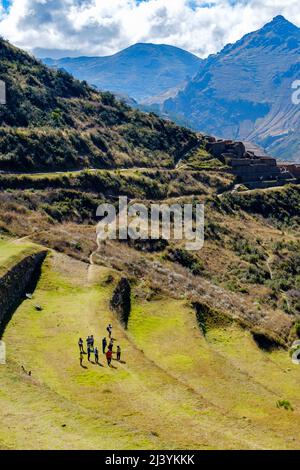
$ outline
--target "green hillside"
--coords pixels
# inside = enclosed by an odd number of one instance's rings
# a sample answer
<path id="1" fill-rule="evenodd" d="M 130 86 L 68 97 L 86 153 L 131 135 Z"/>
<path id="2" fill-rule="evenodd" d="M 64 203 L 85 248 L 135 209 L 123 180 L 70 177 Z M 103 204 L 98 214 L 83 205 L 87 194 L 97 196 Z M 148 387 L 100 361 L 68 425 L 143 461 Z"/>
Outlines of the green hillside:
<path id="1" fill-rule="evenodd" d="M 1 39 L 0 44 L 0 78 L 6 83 L 7 95 L 7 106 L 0 106 L 0 170 L 21 171 L 36 171 L 41 170 L 52 171 L 93 167 L 102 168 L 141 166 L 151 167 L 171 167 L 192 148 L 197 144 L 198 139 L 195 134 L 168 121 L 164 121 L 153 114 L 147 115 L 132 109 L 117 100 L 109 93 L 98 93 L 84 82 L 79 82 L 64 71 L 53 71 L 29 55 Z"/>

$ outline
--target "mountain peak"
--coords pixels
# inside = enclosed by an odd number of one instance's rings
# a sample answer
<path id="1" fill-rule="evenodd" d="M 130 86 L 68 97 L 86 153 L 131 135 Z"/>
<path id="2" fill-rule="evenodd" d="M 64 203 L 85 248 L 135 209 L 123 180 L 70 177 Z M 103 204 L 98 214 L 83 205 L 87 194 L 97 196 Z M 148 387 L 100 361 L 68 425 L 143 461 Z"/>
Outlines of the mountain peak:
<path id="1" fill-rule="evenodd" d="M 275 16 L 271 22 L 272 23 L 281 23 L 285 22 L 286 23 L 291 23 L 282 15 L 278 15 L 276 16 Z"/>
<path id="2" fill-rule="evenodd" d="M 299 31 L 299 29 L 296 25 L 289 21 L 282 15 L 277 15 L 279 16 L 276 16 L 268 23 L 262 28 L 263 31 L 267 30 L 271 30 L 276 33 L 283 33 L 283 34 L 291 32 Z"/>
<path id="3" fill-rule="evenodd" d="M 53 61 L 49 59 L 43 60 L 47 64 L 59 68 L 63 68 L 78 78 L 94 84 L 98 89 L 108 90 L 119 95 L 128 96 L 140 103 L 151 98 L 162 95 L 170 90 L 176 89 L 197 73 L 201 63 L 201 59 L 190 53 L 174 46 L 148 43 L 137 43 L 111 56 L 101 57 L 71 59 L 63 58 L 58 61 Z"/>
<path id="4" fill-rule="evenodd" d="M 197 75 L 173 98 L 165 100 L 162 109 L 168 115 L 189 123 L 192 128 L 203 132 L 221 137 L 252 141 L 261 144 L 267 152 L 282 159 L 298 161 L 300 152 L 299 125 L 299 109 L 290 102 L 291 83 L 299 78 L 298 58 L 300 53 L 300 29 L 280 14 L 260 29 L 249 33 L 235 43 L 227 45 L 220 53 L 209 57 L 200 64 Z"/>

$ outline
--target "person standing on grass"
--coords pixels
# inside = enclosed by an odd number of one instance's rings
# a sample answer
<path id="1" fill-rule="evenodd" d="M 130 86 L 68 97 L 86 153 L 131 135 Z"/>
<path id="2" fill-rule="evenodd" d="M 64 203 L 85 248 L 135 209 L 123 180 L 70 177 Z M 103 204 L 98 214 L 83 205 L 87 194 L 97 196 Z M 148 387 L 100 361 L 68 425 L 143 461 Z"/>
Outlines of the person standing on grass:
<path id="1" fill-rule="evenodd" d="M 88 350 L 90 343 L 90 336 L 88 336 L 86 340 L 86 345 Z"/>
<path id="2" fill-rule="evenodd" d="M 91 353 L 91 349 L 89 345 L 88 347 L 87 349 L 88 359 L 89 363 L 90 361 Z"/>
<path id="3" fill-rule="evenodd" d="M 111 339 L 112 333 L 112 326 L 110 323 L 109 326 L 107 328 L 108 334 L 110 339 Z"/>
<path id="4" fill-rule="evenodd" d="M 120 346 L 117 346 L 117 361 L 120 362 L 121 358 L 121 350 Z"/>
<path id="5" fill-rule="evenodd" d="M 112 351 L 108 350 L 106 353 L 106 357 L 108 366 L 110 367 L 112 359 Z"/>
<path id="6" fill-rule="evenodd" d="M 97 347 L 94 348 L 95 362 L 97 364 L 99 364 L 99 352 Z"/>
<path id="7" fill-rule="evenodd" d="M 107 342 L 106 337 L 104 337 L 102 341 L 102 346 L 103 354 L 107 353 L 106 352 L 106 350 Z"/>
<path id="8" fill-rule="evenodd" d="M 94 349 L 94 337 L 92 334 L 90 337 L 90 343 L 91 349 Z"/>
<path id="9" fill-rule="evenodd" d="M 113 340 L 111 339 L 108 347 L 109 351 L 111 351 L 112 353 L 113 349 Z"/>
<path id="10" fill-rule="evenodd" d="M 82 338 L 79 338 L 78 344 L 80 352 L 80 353 L 84 353 L 83 346 L 83 342 Z"/>

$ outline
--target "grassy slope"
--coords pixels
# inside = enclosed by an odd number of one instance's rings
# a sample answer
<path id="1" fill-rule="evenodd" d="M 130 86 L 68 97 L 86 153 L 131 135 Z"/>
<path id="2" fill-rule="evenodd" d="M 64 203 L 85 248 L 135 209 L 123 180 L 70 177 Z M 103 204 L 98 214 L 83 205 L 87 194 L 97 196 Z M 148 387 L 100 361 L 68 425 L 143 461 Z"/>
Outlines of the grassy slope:
<path id="1" fill-rule="evenodd" d="M 12 267 L 19 261 L 25 257 L 39 251 L 39 247 L 31 242 L 27 242 L 23 241 L 20 243 L 17 241 L 4 238 L 0 238 L 0 276 Z"/>
<path id="2" fill-rule="evenodd" d="M 164 370 L 186 383 L 225 413 L 244 419 L 260 429 L 264 427 L 268 430 L 270 441 L 278 432 L 292 430 L 296 433 L 298 428 L 297 422 L 287 415 L 278 414 L 274 403 L 284 397 L 299 406 L 299 397 L 297 392 L 298 372 L 296 367 L 291 366 L 288 354 L 283 349 L 268 353 L 259 350 L 251 334 L 234 324 L 223 326 L 217 324 L 207 332 L 205 338 L 199 330 L 195 317 L 195 312 L 183 302 L 163 300 L 161 301 L 135 306 L 129 326 L 138 345 L 144 350 L 145 354 L 161 364 Z"/>
<path id="3" fill-rule="evenodd" d="M 0 369 L 0 407 L 3 411 L 0 429 L 0 446 L 11 448 L 101 448 L 109 449 L 158 448 L 299 448 L 299 400 L 296 395 L 298 370 L 291 364 L 287 352 L 279 351 L 268 354 L 260 351 L 248 333 L 235 326 L 225 329 L 220 325 L 208 331 L 206 339 L 201 334 L 192 311 L 186 303 L 165 298 L 147 303 L 135 300 L 128 333 L 119 327 L 108 307 L 108 302 L 113 286 L 105 282 L 110 273 L 116 279 L 118 274 L 106 268 L 90 267 L 59 254 L 52 254 L 46 262 L 33 301 L 26 300 L 16 312 L 5 333 L 8 352 L 8 364 Z M 80 369 L 77 345 L 78 337 L 94 333 L 99 343 L 108 322 L 114 322 L 114 335 L 122 346 L 125 364 L 114 364 L 114 370 L 89 364 L 87 369 Z M 295 407 L 294 413 L 276 409 L 276 401 L 281 398 L 289 399 Z M 32 371 L 32 379 L 20 371 L 21 364 Z M 38 314 L 33 307 L 33 302 L 41 304 L 45 309 Z"/>
<path id="4" fill-rule="evenodd" d="M 33 189 L 43 191 L 54 190 L 69 190 L 99 193 L 107 197 L 122 195 L 126 195 L 131 198 L 156 199 L 164 199 L 168 197 L 191 195 L 204 195 L 227 190 L 233 185 L 233 176 L 227 173 L 223 174 L 212 171 L 187 171 L 183 173 L 175 169 L 171 170 L 145 169 L 132 169 L 128 170 L 89 170 L 59 174 L 51 173 L 47 174 L 19 175 L 0 175 L 0 190 L 20 190 Z M 47 199 L 46 191 L 43 198 Z"/>

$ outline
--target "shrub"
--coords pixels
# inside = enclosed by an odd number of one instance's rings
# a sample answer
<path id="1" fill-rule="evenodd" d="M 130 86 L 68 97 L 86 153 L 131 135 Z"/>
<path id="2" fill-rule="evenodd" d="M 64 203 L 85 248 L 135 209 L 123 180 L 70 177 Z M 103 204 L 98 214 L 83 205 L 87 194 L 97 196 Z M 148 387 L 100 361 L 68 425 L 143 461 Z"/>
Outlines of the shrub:
<path id="1" fill-rule="evenodd" d="M 184 249 L 176 248 L 178 249 L 170 249 L 168 253 L 167 258 L 172 261 L 178 263 L 184 267 L 188 268 L 192 273 L 194 275 L 199 275 L 204 272 L 204 267 L 202 262 L 195 256 L 188 251 Z"/>
<path id="2" fill-rule="evenodd" d="M 299 339 L 300 337 L 300 320 L 296 321 L 296 322 L 294 326 L 296 335 L 297 335 Z"/>
<path id="3" fill-rule="evenodd" d="M 286 409 L 284 410 L 290 411 L 294 411 L 294 409 L 291 404 L 288 400 L 278 400 L 276 404 L 277 408 Z"/>

